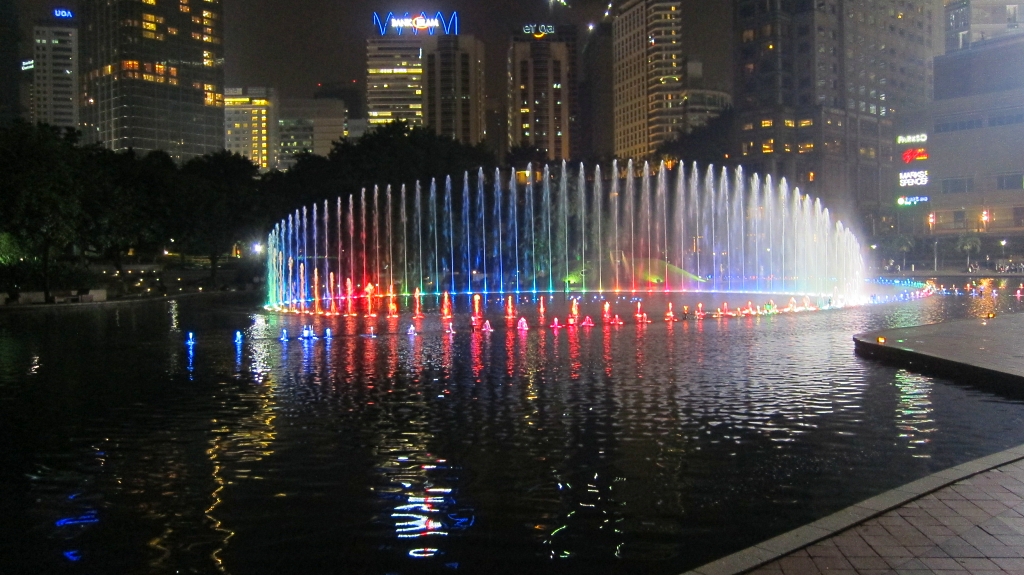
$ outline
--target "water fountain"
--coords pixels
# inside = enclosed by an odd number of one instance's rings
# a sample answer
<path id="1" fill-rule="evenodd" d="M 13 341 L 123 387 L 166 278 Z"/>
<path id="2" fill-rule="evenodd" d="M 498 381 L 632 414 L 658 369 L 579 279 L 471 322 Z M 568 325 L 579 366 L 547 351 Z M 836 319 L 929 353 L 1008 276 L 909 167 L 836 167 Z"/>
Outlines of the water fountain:
<path id="1" fill-rule="evenodd" d="M 352 298 L 372 298 L 376 286 L 391 286 L 377 296 L 450 293 L 452 298 L 476 293 L 501 294 L 704 292 L 755 292 L 833 298 L 837 303 L 858 298 L 863 280 L 863 264 L 858 240 L 817 200 L 770 178 L 748 177 L 742 171 L 639 165 L 613 163 L 609 174 L 582 166 L 574 174 L 564 165 L 535 171 L 531 165 L 522 183 L 513 175 L 505 186 L 499 170 L 489 183 L 481 169 L 475 177 L 463 173 L 461 200 L 453 191 L 453 178 L 415 185 L 411 199 L 404 186 L 397 194 L 391 187 L 336 200 L 333 216 L 329 202 L 295 211 L 275 226 L 268 239 L 268 308 L 299 313 L 354 315 Z"/>

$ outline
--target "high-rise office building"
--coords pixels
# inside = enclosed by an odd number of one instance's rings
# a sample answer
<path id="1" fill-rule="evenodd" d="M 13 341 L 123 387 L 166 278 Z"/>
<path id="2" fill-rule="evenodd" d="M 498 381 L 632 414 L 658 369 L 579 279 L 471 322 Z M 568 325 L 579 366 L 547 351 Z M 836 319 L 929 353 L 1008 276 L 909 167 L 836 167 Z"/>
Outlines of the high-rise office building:
<path id="1" fill-rule="evenodd" d="M 31 121 L 62 128 L 79 129 L 79 42 L 77 26 L 70 10 L 57 9 L 52 19 L 39 22 L 33 29 L 33 76 L 30 109 Z"/>
<path id="2" fill-rule="evenodd" d="M 376 126 L 400 120 L 415 126 L 424 126 L 423 107 L 423 43 L 435 35 L 458 35 L 458 13 L 453 13 L 447 18 L 441 12 L 431 17 L 424 13 L 417 15 L 389 13 L 385 16 L 373 13 L 376 34 L 367 39 L 367 79 L 366 90 L 368 127 L 372 130 Z"/>
<path id="3" fill-rule="evenodd" d="M 846 221 L 870 233 L 886 218 L 893 162 L 893 121 L 899 114 L 924 106 L 928 99 L 933 41 L 941 41 L 940 31 L 934 29 L 934 10 L 942 10 L 938 0 L 906 0 L 881 6 L 870 0 L 799 1 L 795 2 L 735 0 L 736 69 L 735 96 L 742 162 L 756 172 L 787 178 L 790 183 L 825 199 L 827 205 Z"/>
<path id="4" fill-rule="evenodd" d="M 579 90 L 580 98 L 580 113 L 577 124 L 576 137 L 576 155 L 581 159 L 594 161 L 611 159 L 614 155 L 614 78 L 612 21 L 605 21 L 594 25 L 589 31 L 582 52 Z"/>
<path id="5" fill-rule="evenodd" d="M 81 67 L 83 94 L 81 115 L 84 139 L 88 142 L 98 142 L 113 150 L 135 149 L 141 152 L 163 150 L 179 161 L 221 150 L 224 144 L 222 6 L 220 0 L 81 0 L 80 5 Z"/>
<path id="6" fill-rule="evenodd" d="M 945 49 L 947 53 L 968 48 L 975 42 L 993 39 L 1003 36 L 1024 33 L 1024 2 L 1001 0 L 951 0 L 945 4 Z"/>
<path id="7" fill-rule="evenodd" d="M 239 154 L 247 158 L 263 171 L 277 168 L 279 147 L 278 132 L 277 104 L 274 90 L 262 87 L 226 88 L 224 98 L 224 149 L 230 152 Z"/>
<path id="8" fill-rule="evenodd" d="M 20 63 L 18 47 L 19 26 L 16 3 L 12 1 L 0 2 L 0 123 L 11 120 L 20 116 Z"/>
<path id="9" fill-rule="evenodd" d="M 334 142 L 342 139 L 347 136 L 347 116 L 346 103 L 340 100 L 331 98 L 317 98 L 315 99 L 304 99 L 282 100 L 278 117 L 280 146 L 278 155 L 280 169 L 289 169 L 295 165 L 295 156 L 302 153 L 310 153 L 326 157 L 331 151 Z"/>
<path id="10" fill-rule="evenodd" d="M 367 39 L 368 72 L 367 81 L 367 106 L 368 122 L 371 127 L 396 121 L 404 121 L 413 126 L 423 126 L 422 61 L 422 40 L 414 36 L 382 36 Z"/>
<path id="11" fill-rule="evenodd" d="M 619 6 L 613 24 L 615 151 L 619 157 L 643 158 L 650 155 L 661 145 L 721 112 L 730 102 L 730 96 L 723 87 L 705 84 L 702 51 L 716 55 L 715 46 L 721 51 L 727 51 L 729 28 L 723 19 L 718 43 L 707 43 L 699 48 L 684 44 L 684 37 L 697 33 L 700 28 L 706 36 L 708 23 L 683 17 L 684 0 L 627 0 Z M 691 102 L 701 102 L 699 113 L 691 107 Z"/>
<path id="12" fill-rule="evenodd" d="M 541 31 L 533 32 L 524 29 L 523 33 L 513 36 L 508 57 L 508 148 L 519 146 L 533 146 L 544 152 L 549 160 L 569 159 L 572 153 L 570 71 L 576 64 L 570 43 L 553 39 L 555 32 L 554 26 L 545 26 Z"/>
<path id="13" fill-rule="evenodd" d="M 484 90 L 484 67 L 485 47 L 483 42 L 469 35 L 435 35 L 424 40 L 423 61 L 423 123 L 440 135 L 445 135 L 468 144 L 476 144 L 482 141 L 486 134 Z"/>

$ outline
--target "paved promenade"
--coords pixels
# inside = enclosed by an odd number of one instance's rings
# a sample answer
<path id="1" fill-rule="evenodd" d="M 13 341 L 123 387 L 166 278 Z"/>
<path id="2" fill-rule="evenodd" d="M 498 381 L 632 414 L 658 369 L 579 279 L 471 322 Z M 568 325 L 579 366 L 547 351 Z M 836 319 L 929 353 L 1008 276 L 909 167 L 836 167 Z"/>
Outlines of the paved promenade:
<path id="1" fill-rule="evenodd" d="M 1024 575 L 1024 445 L 936 473 L 862 502 L 817 521 L 690 571 L 685 575 L 931 575 Z M 1024 395 L 1024 347 L 1019 336 L 1024 332 L 1024 313 L 864 334 L 854 337 L 857 354 L 903 365 L 908 369 L 940 373 L 986 385 L 1003 387 L 1016 395 Z"/>

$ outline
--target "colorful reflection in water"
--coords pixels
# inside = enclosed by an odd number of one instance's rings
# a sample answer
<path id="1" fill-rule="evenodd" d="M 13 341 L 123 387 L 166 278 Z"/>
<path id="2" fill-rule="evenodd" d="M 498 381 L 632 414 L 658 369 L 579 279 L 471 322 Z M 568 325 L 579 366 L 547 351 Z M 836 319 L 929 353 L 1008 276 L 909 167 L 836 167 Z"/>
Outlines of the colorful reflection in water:
<path id="1" fill-rule="evenodd" d="M 424 298 L 421 318 L 404 302 L 397 317 L 275 315 L 188 299 L 37 320 L 32 315 L 0 315 L 0 427 L 11 439 L 0 479 L 11 523 L 18 526 L 17 547 L 0 548 L 0 572 L 56 572 L 71 566 L 91 572 L 215 572 L 488 573 L 515 568 L 528 573 L 676 573 L 927 473 L 1024 441 L 1022 407 L 1011 399 L 860 360 L 852 354 L 851 333 L 1022 308 L 1008 290 L 1002 295 L 938 297 L 901 304 L 798 314 L 742 314 L 765 302 L 703 300 L 709 316 L 693 319 L 698 301 L 672 300 L 678 321 L 665 321 L 668 300 L 649 297 L 640 302 L 650 321 L 637 321 L 634 298 L 610 301 L 609 315 L 624 318 L 623 325 L 605 321 L 603 301 L 547 299 L 542 320 L 538 301 L 514 300 L 517 313 L 505 319 L 507 302 L 480 302 L 494 332 L 474 331 L 467 307 L 443 322 L 438 300 Z M 572 316 L 595 318 L 594 327 L 551 328 L 555 316 L 566 326 Z M 295 337 L 308 324 L 320 339 Z M 86 342 L 66 334 L 94 333 Z"/>

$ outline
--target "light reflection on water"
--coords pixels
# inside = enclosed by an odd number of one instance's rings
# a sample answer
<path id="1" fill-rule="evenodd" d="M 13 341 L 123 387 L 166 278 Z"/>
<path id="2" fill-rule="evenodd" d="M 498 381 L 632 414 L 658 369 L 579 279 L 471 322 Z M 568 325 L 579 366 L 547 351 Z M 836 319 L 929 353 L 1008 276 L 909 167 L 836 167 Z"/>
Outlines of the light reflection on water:
<path id="1" fill-rule="evenodd" d="M 568 330 L 541 328 L 566 312 L 564 302 L 550 303 L 543 322 L 532 307 L 520 309 L 534 327 L 525 333 L 509 328 L 496 309 L 488 310 L 494 333 L 471 332 L 465 317 L 456 317 L 456 334 L 446 334 L 438 317 L 375 319 L 377 337 L 367 337 L 367 317 L 317 318 L 315 330 L 335 329 L 334 339 L 277 341 L 282 329 L 299 334 L 304 320 L 187 300 L 60 315 L 0 314 L 0 415 L 13 433 L 1 478 L 5 492 L 17 494 L 2 509 L 23 534 L 0 564 L 114 571 L 268 573 L 292 570 L 323 573 L 342 565 L 351 573 L 488 572 L 516 565 L 533 572 L 676 573 L 935 470 L 1024 441 L 1020 407 L 1011 400 L 853 357 L 850 336 L 856 332 L 1017 310 L 1016 297 L 949 298 L 800 315 L 633 325 L 628 302 L 616 304 L 627 325 Z M 198 334 L 191 353 L 181 341 L 188 330 Z M 659 318 L 663 301 L 644 302 Z M 599 319 L 595 303 L 580 310 Z"/>

